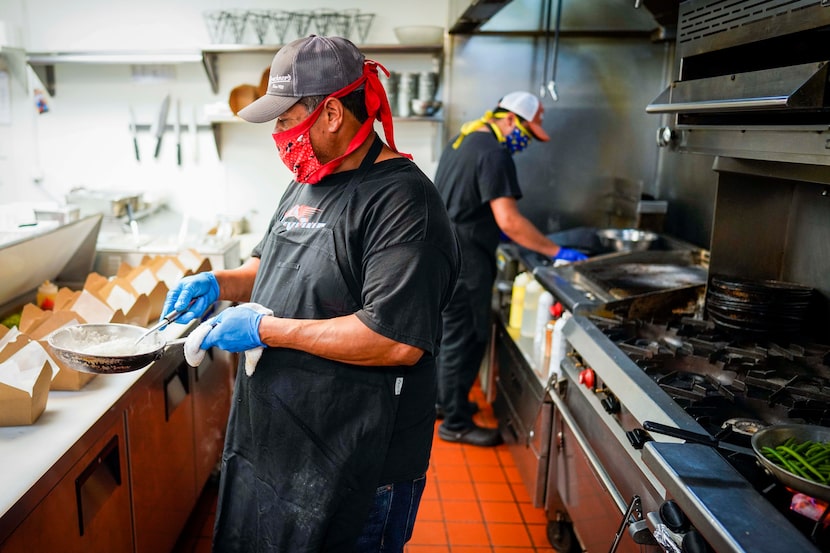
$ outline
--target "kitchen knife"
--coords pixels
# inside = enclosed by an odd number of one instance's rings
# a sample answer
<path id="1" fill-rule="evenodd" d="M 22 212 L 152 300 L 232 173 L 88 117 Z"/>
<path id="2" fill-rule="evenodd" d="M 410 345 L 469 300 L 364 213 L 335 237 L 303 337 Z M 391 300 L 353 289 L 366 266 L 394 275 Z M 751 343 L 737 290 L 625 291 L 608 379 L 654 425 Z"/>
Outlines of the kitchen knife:
<path id="1" fill-rule="evenodd" d="M 198 129 L 196 109 L 195 105 L 191 113 L 190 126 L 189 131 L 192 135 L 193 143 L 193 160 L 198 163 L 199 159 L 199 144 Z"/>
<path id="2" fill-rule="evenodd" d="M 130 119 L 129 128 L 132 139 L 136 161 L 140 161 L 140 155 L 138 142 L 137 129 L 137 125 L 134 110 L 130 105 L 129 110 Z"/>
<path id="3" fill-rule="evenodd" d="M 174 132 L 176 143 L 176 147 L 177 165 L 180 166 L 182 165 L 181 133 L 180 110 L 180 100 L 176 99 L 175 109 Z"/>
<path id="4" fill-rule="evenodd" d="M 162 102 L 157 120 L 151 128 L 151 134 L 155 135 L 156 139 L 156 143 L 154 155 L 154 159 L 159 157 L 162 138 L 166 129 L 167 118 L 169 110 L 170 100 L 170 96 L 169 94 L 165 96 Z"/>

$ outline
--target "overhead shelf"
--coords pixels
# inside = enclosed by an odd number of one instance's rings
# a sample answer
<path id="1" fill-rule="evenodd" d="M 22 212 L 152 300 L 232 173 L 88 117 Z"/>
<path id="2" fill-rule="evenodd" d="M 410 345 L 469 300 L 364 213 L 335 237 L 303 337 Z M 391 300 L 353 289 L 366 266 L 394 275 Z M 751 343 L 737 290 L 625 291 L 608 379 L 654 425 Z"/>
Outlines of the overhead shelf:
<path id="1" fill-rule="evenodd" d="M 25 53 L 22 49 L 0 46 L 0 56 L 5 62 L 15 79 L 19 81 L 25 88 L 27 82 L 24 61 Z M 0 69 L 3 69 L 3 64 L 0 64 Z"/>
<path id="2" fill-rule="evenodd" d="M 262 45 L 216 44 L 193 51 L 88 51 L 33 53 L 26 53 L 26 61 L 40 79 L 44 86 L 53 97 L 56 91 L 56 84 L 54 66 L 58 64 L 107 64 L 116 65 L 175 64 L 202 63 L 214 94 L 219 92 L 218 58 L 222 55 L 249 54 L 265 54 L 274 55 L 283 45 Z M 443 44 L 368 44 L 357 47 L 365 54 L 425 54 L 440 58 L 443 54 Z M 221 158 L 221 128 L 224 124 L 242 122 L 240 118 L 230 115 L 214 117 L 209 122 Z M 434 117 L 396 117 L 395 121 L 420 121 L 432 123 L 441 123 L 442 119 Z M 138 130 L 149 129 L 149 126 L 138 125 Z"/>
<path id="3" fill-rule="evenodd" d="M 54 66 L 58 64 L 107 64 L 122 65 L 202 63 L 214 94 L 219 91 L 218 56 L 226 54 L 275 54 L 283 45 L 248 45 L 232 44 L 224 45 L 216 44 L 194 51 L 90 51 L 31 53 L 26 53 L 26 61 L 32 68 L 51 95 L 55 96 L 56 90 Z M 371 44 L 358 47 L 366 54 L 432 54 L 439 57 L 443 50 L 443 45 L 432 45 Z"/>

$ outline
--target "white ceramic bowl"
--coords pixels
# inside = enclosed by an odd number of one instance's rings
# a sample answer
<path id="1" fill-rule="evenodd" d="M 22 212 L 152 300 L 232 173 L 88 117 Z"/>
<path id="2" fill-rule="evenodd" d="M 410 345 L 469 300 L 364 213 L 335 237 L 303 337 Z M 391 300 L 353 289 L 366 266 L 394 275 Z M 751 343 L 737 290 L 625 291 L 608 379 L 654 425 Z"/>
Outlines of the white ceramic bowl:
<path id="1" fill-rule="evenodd" d="M 440 26 L 422 25 L 395 27 L 394 32 L 400 43 L 408 45 L 438 45 L 443 44 L 444 28 Z"/>

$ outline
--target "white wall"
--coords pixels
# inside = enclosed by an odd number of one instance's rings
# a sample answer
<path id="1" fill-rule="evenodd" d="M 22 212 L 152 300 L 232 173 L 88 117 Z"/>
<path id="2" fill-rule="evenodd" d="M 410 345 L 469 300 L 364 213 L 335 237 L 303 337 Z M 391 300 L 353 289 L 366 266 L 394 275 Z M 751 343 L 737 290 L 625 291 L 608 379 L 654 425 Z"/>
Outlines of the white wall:
<path id="1" fill-rule="evenodd" d="M 214 94 L 200 62 L 163 67 L 170 78 L 146 82 L 135 78 L 131 65 L 56 64 L 56 94 L 48 98 L 49 112 L 37 114 L 31 92 L 40 84 L 29 69 L 31 80 L 14 88 L 14 114 L 11 124 L 0 124 L 0 203 L 23 200 L 63 199 L 71 188 L 142 191 L 148 199 L 165 197 L 171 206 L 211 225 L 220 214 L 247 215 L 255 232 L 262 231 L 290 177 L 277 156 L 271 137 L 271 124 L 223 124 L 220 159 L 204 112 L 206 105 L 226 104 L 231 88 L 244 83 L 257 84 L 272 55 L 266 54 L 222 54 L 219 63 L 219 92 Z M 192 0 L 128 2 L 121 0 L 0 0 L 0 20 L 28 52 L 116 51 L 197 52 L 210 42 L 202 15 L 205 10 L 241 8 L 295 9 L 296 3 L 255 0 L 213 1 Z M 397 44 L 393 27 L 408 24 L 447 24 L 447 0 L 423 0 L 417 3 L 364 0 L 350 5 L 376 15 L 366 43 Z M 168 93 L 181 104 L 183 131 L 183 166 L 176 165 L 173 133 L 165 134 L 159 159 L 153 159 L 154 140 L 146 130 L 139 135 L 141 162 L 135 160 L 128 128 L 130 107 L 134 110 L 139 125 L 149 125 L 156 117 L 161 100 Z M 398 148 L 411 153 L 425 172 L 432 175 L 442 138 L 437 125 L 402 121 L 395 124 Z M 391 70 L 433 70 L 433 60 L 425 56 L 397 55 L 373 56 Z M 309 1 L 302 5 L 305 9 L 350 7 L 341 0 L 325 2 Z M 195 138 L 186 127 L 194 113 L 201 129 Z M 172 124 L 174 113 L 172 108 L 167 123 Z M 297 38 L 293 31 L 286 39 Z M 251 33 L 246 40 L 256 41 Z"/>

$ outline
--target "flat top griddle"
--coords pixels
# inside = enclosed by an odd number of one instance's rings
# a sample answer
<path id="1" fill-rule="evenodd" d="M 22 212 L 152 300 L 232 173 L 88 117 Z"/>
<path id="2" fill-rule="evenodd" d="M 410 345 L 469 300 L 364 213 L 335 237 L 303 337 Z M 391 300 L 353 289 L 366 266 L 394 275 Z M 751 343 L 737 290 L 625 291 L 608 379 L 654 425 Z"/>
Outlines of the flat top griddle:
<path id="1" fill-rule="evenodd" d="M 598 309 L 616 312 L 624 316 L 647 316 L 652 313 L 664 313 L 687 308 L 703 296 L 708 278 L 708 267 L 705 250 L 681 250 L 659 251 L 650 250 L 641 252 L 625 252 L 602 255 L 564 266 L 540 268 L 533 272 L 550 291 L 570 309 L 594 311 Z"/>
<path id="2" fill-rule="evenodd" d="M 707 275 L 707 268 L 700 266 L 689 266 L 670 263 L 622 263 L 614 265 L 595 265 L 587 264 L 575 267 L 575 271 L 581 279 L 588 279 L 596 286 L 601 288 L 614 297 L 620 299 L 667 290 L 702 285 L 706 283 Z"/>

